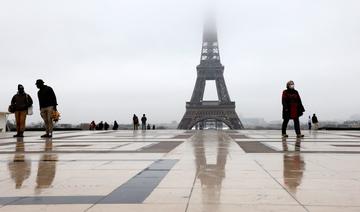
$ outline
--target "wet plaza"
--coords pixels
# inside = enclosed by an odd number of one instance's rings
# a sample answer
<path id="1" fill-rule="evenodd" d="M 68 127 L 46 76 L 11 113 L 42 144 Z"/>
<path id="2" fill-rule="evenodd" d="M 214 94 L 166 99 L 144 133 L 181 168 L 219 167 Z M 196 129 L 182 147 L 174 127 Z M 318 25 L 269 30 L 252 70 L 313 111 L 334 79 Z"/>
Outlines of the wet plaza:
<path id="1" fill-rule="evenodd" d="M 162 211 L 181 212 L 252 211 L 331 212 L 335 211 L 350 212 L 360 211 L 360 132 L 352 131 L 332 131 L 304 132 L 305 139 L 297 139 L 291 133 L 289 139 L 282 139 L 279 131 L 253 131 L 249 130 L 233 131 L 195 131 L 166 130 L 162 131 L 94 131 L 56 132 L 52 139 L 40 139 L 41 132 L 26 132 L 26 138 L 13 138 L 10 133 L 0 135 L 0 211 L 87 211 L 91 212 L 102 211 Z"/>

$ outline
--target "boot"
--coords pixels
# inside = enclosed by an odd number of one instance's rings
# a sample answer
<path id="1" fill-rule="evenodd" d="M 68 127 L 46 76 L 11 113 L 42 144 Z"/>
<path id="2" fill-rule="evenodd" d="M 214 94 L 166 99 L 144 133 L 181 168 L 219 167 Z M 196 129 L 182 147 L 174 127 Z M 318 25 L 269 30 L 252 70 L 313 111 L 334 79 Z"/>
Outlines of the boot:
<path id="1" fill-rule="evenodd" d="M 43 135 L 42 134 L 41 138 L 48 138 L 49 136 L 49 134 L 47 133 Z"/>

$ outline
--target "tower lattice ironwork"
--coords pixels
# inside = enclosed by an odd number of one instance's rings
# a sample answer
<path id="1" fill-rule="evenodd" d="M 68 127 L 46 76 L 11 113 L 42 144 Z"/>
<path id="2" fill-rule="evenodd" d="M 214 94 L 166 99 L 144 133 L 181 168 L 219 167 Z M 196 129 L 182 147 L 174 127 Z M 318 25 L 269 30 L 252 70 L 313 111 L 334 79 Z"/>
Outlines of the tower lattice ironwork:
<path id="1" fill-rule="evenodd" d="M 220 58 L 219 46 L 215 21 L 211 20 L 205 23 L 203 35 L 203 39 L 200 65 L 197 66 L 197 77 L 194 90 L 190 102 L 186 102 L 186 111 L 177 129 L 191 129 L 197 124 L 209 120 L 213 120 L 224 123 L 231 129 L 242 129 L 243 126 L 235 110 L 235 102 L 231 101 L 225 82 L 223 74 L 224 72 L 224 67 L 221 63 Z M 218 96 L 218 101 L 203 101 L 206 82 L 213 79 L 216 83 L 217 94 Z"/>

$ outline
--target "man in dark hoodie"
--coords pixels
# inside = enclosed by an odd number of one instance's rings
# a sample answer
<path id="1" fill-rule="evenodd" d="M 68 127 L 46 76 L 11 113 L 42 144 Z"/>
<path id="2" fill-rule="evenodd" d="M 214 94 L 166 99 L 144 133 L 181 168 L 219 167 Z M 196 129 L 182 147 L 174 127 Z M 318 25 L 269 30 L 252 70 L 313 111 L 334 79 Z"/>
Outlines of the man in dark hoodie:
<path id="1" fill-rule="evenodd" d="M 52 115 L 54 111 L 57 111 L 57 100 L 54 92 L 52 88 L 46 85 L 44 85 L 44 81 L 40 79 L 36 80 L 36 85 L 39 90 L 38 92 L 38 96 L 41 114 L 42 119 L 43 118 L 46 131 L 46 134 L 45 134 L 40 137 L 45 138 L 50 138 L 52 137 L 53 129 L 53 122 Z"/>
<path id="2" fill-rule="evenodd" d="M 17 94 L 14 95 L 11 101 L 11 105 L 13 108 L 15 115 L 16 122 L 16 126 L 17 134 L 13 136 L 16 137 L 24 137 L 23 132 L 24 134 L 25 129 L 26 117 L 28 112 L 28 108 L 32 106 L 33 102 L 32 98 L 27 94 L 25 93 L 24 88 L 20 83 L 18 86 L 18 90 Z"/>
<path id="3" fill-rule="evenodd" d="M 303 112 L 305 112 L 300 96 L 297 90 L 295 90 L 295 85 L 293 81 L 289 81 L 286 86 L 287 89 L 283 91 L 282 97 L 283 113 L 282 135 L 284 137 L 289 137 L 286 133 L 286 129 L 289 121 L 291 118 L 294 122 L 294 125 L 296 133 L 298 138 L 301 138 L 305 136 L 301 134 L 300 130 L 300 126 L 299 117 L 303 115 Z"/>

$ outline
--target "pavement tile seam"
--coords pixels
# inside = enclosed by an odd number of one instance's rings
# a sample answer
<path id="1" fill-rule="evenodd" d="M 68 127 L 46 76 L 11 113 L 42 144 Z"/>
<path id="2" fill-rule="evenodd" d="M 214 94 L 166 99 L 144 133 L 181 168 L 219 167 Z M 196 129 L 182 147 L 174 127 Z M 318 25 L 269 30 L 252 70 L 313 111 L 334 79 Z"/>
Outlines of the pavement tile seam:
<path id="1" fill-rule="evenodd" d="M 271 174 L 271 173 L 266 170 L 265 167 L 262 166 L 260 162 L 259 164 L 259 162 L 255 160 L 255 161 L 269 176 L 284 189 L 288 194 L 290 196 L 301 206 L 307 211 L 309 210 L 295 197 L 297 196 L 295 196 L 280 182 L 272 175 Z"/>
<path id="2" fill-rule="evenodd" d="M 128 203 L 138 204 L 142 203 L 151 193 L 171 169 L 177 162 L 179 160 L 165 160 L 161 159 L 156 161 L 151 165 L 120 186 L 108 195 L 104 196 L 46 196 L 24 197 L 0 197 L 0 204 L 9 205 L 32 205 L 61 204 L 119 204 L 117 203 L 130 204 Z M 131 186 L 132 182 L 139 179 L 143 179 L 138 182 L 144 181 L 147 182 L 146 187 L 139 188 Z M 152 167 L 157 167 L 157 164 L 161 164 L 161 167 L 168 166 L 160 170 L 159 169 L 155 169 Z M 158 172 L 161 174 L 154 177 L 150 177 L 155 173 L 153 172 Z M 149 177 L 143 176 L 146 172 L 150 172 Z M 149 183 L 153 183 L 150 186 Z M 138 183 L 133 184 L 137 185 Z M 133 192 L 135 193 L 128 193 Z"/>

